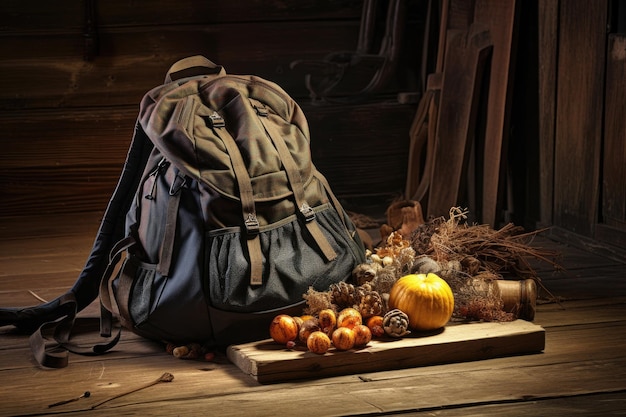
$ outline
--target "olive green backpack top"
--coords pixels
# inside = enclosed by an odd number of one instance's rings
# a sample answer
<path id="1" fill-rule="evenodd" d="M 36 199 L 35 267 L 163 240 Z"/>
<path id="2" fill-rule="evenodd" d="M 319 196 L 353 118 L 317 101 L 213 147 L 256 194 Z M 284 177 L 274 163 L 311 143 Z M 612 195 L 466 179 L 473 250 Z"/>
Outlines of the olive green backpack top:
<path id="1" fill-rule="evenodd" d="M 176 343 L 201 342 L 220 346 L 267 338 L 269 322 L 279 313 L 300 314 L 308 287 L 324 292 L 331 284 L 348 279 L 354 267 L 364 261 L 364 248 L 355 228 L 330 189 L 329 184 L 312 164 L 308 122 L 299 106 L 279 85 L 255 76 L 226 74 L 224 69 L 199 55 L 176 62 L 167 74 L 165 83 L 144 95 L 125 170 L 107 210 L 92 254 L 79 281 L 66 296 L 77 311 L 99 294 L 102 308 L 101 334 L 109 337 L 116 317 L 123 326 L 147 338 Z M 56 367 L 42 347 L 45 341 L 39 330 L 30 337 L 37 359 Z M 73 351 L 67 329 L 54 332 L 58 344 Z M 109 350 L 120 336 L 87 352 L 94 354 Z M 125 215 L 124 227 L 111 227 L 122 210 Z M 28 329 L 35 326 L 23 318 L 13 323 Z M 56 318 L 48 305 L 44 318 Z M 68 329 L 73 322 L 57 326 Z"/>

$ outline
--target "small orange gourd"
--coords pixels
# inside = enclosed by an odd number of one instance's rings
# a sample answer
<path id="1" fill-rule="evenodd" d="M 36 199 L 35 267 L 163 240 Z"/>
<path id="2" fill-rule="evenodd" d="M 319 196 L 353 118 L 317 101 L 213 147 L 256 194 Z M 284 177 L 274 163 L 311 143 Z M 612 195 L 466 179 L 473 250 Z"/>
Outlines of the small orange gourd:
<path id="1" fill-rule="evenodd" d="M 331 340 L 336 349 L 343 351 L 351 349 L 355 346 L 356 335 L 352 329 L 347 327 L 338 327 L 332 334 Z"/>
<path id="2" fill-rule="evenodd" d="M 322 355 L 327 352 L 331 345 L 331 340 L 327 334 L 321 331 L 313 331 L 309 336 L 306 343 L 308 349 L 312 352 L 316 354 Z"/>
<path id="3" fill-rule="evenodd" d="M 293 317 L 286 314 L 276 315 L 270 324 L 269 331 L 271 338 L 278 343 L 283 344 L 294 340 L 298 337 L 299 325 L 297 321 Z"/>
<path id="4" fill-rule="evenodd" d="M 404 312 L 409 318 L 409 328 L 419 331 L 425 331 L 437 329 L 446 325 L 452 316 L 454 305 L 454 297 L 451 289 L 447 282 L 432 272 L 427 274 L 412 274 L 401 277 L 393 286 L 389 295 L 389 304 L 391 308 L 396 308 Z"/>
<path id="5" fill-rule="evenodd" d="M 352 329 L 355 335 L 355 339 L 354 346 L 357 347 L 363 347 L 367 345 L 371 341 L 372 337 L 372 333 L 369 327 L 365 325 L 361 324 L 362 325 L 357 325 Z"/>
<path id="6" fill-rule="evenodd" d="M 318 314 L 318 320 L 320 329 L 324 332 L 330 336 L 335 329 L 337 322 L 337 318 L 335 312 L 331 309 L 322 309 Z"/>
<path id="7" fill-rule="evenodd" d="M 348 307 L 340 311 L 337 316 L 336 325 L 337 328 L 341 327 L 345 327 L 352 328 L 357 325 L 362 324 L 363 320 L 362 316 L 360 312 L 354 308 Z"/>
<path id="8" fill-rule="evenodd" d="M 383 317 L 379 315 L 378 315 L 370 317 L 367 321 L 367 326 L 370 330 L 373 337 L 382 337 L 385 333 L 383 326 Z"/>

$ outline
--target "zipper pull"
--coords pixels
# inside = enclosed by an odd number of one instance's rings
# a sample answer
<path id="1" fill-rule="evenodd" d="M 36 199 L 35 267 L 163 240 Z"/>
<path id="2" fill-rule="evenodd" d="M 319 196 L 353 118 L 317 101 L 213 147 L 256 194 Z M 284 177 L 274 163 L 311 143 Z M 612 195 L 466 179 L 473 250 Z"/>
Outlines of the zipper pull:
<path id="1" fill-rule="evenodd" d="M 152 187 L 151 185 L 150 193 L 147 194 L 143 197 L 149 200 L 153 200 L 155 197 L 156 187 L 158 176 L 169 166 L 169 162 L 163 157 L 158 163 L 154 170 L 150 173 L 149 177 L 153 177 Z"/>

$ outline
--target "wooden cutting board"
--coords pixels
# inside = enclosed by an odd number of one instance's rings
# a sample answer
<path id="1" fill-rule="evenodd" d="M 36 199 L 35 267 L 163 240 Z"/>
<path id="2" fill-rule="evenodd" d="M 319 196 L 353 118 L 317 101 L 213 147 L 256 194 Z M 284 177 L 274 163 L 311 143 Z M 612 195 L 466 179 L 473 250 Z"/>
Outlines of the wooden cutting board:
<path id="1" fill-rule="evenodd" d="M 303 350 L 289 350 L 271 340 L 230 346 L 227 351 L 228 359 L 245 373 L 251 376 L 261 383 L 274 383 L 299 379 L 314 378 L 390 370 L 439 364 L 480 360 L 519 354 L 536 353 L 543 351 L 545 344 L 545 331 L 541 326 L 522 320 L 517 320 L 512 322 L 498 323 L 480 323 L 448 325 L 437 334 L 421 335 L 413 335 L 400 339 L 374 340 L 365 348 L 346 351 L 338 351 L 332 348 L 325 355 L 319 355 Z"/>

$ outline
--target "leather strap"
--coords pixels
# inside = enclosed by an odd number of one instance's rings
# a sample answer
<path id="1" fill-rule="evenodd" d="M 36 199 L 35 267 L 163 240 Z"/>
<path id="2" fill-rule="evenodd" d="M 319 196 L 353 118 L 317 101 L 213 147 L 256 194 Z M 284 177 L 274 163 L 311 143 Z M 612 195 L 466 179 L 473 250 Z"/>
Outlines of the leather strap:
<path id="1" fill-rule="evenodd" d="M 324 175 L 320 172 L 313 168 L 314 170 L 313 174 L 324 187 L 327 194 L 330 198 L 333 206 L 340 216 L 340 218 L 348 235 L 353 236 L 355 232 L 351 232 L 346 221 L 346 214 L 341 204 L 335 195 L 332 191 L 330 185 Z"/>
<path id="2" fill-rule="evenodd" d="M 68 363 L 68 352 L 84 355 L 99 355 L 108 351 L 118 343 L 121 335 L 121 327 L 114 337 L 105 342 L 86 347 L 77 345 L 70 342 L 71 335 L 77 321 L 76 317 L 78 309 L 78 305 L 75 294 L 71 291 L 59 297 L 58 309 L 60 317 L 56 320 L 42 324 L 30 337 L 29 342 L 34 356 L 38 363 L 45 367 L 56 368 L 66 367 Z M 117 306 L 110 284 L 113 272 L 123 252 L 135 244 L 134 238 L 128 237 L 115 244 L 109 256 L 109 262 L 100 283 L 101 316 L 100 321 L 101 335 L 106 338 L 111 337 L 112 319 L 113 305 Z M 52 332 L 54 343 L 48 343 L 44 334 Z"/>

